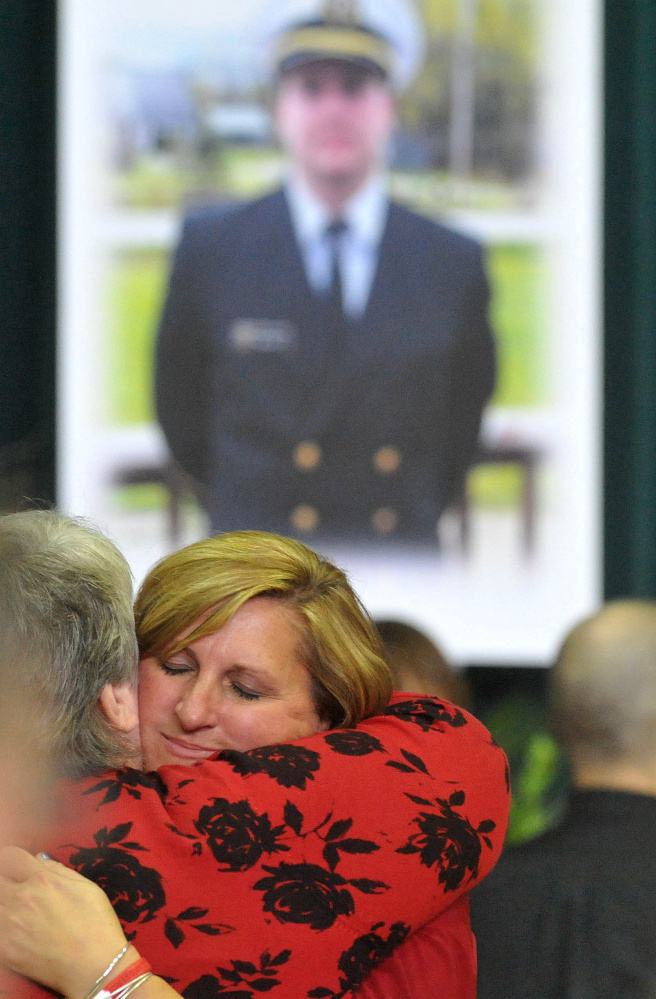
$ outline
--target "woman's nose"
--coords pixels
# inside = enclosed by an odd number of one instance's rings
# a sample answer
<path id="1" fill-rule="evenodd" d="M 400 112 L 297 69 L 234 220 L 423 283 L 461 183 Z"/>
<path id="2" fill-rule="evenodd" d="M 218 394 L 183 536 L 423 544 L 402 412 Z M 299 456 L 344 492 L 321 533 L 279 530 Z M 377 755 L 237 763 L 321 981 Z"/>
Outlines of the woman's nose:
<path id="1" fill-rule="evenodd" d="M 214 679 L 212 682 L 205 682 L 202 678 L 198 678 L 186 688 L 175 709 L 182 728 L 187 731 L 214 726 L 218 722 L 221 703 L 221 689 Z"/>

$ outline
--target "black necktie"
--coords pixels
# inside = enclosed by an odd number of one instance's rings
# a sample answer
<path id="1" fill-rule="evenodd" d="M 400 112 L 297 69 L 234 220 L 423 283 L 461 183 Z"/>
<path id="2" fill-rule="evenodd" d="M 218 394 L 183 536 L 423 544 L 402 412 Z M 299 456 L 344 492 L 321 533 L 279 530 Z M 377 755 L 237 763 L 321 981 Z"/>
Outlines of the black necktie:
<path id="1" fill-rule="evenodd" d="M 329 244 L 331 257 L 331 278 L 327 296 L 335 313 L 343 316 L 343 294 L 339 254 L 342 238 L 348 227 L 343 220 L 335 220 L 326 227 L 325 233 Z"/>
<path id="2" fill-rule="evenodd" d="M 316 336 L 312 337 L 312 347 L 310 372 L 304 372 L 302 389 L 299 393 L 299 420 L 304 424 L 306 437 L 319 439 L 330 422 L 345 374 L 343 360 L 350 337 L 350 324 L 343 311 L 342 286 L 339 258 L 342 237 L 348 226 L 342 221 L 336 220 L 324 229 L 322 235 L 329 252 L 330 272 L 330 282 L 326 289 L 315 293 Z"/>

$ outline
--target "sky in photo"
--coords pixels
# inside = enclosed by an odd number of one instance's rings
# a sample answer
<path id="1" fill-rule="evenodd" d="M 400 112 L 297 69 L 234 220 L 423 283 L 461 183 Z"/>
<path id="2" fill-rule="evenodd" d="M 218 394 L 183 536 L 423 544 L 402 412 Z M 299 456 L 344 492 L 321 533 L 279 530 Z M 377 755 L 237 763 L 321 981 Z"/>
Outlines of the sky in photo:
<path id="1" fill-rule="evenodd" d="M 186 69 L 190 66 L 219 65 L 229 72 L 240 68 L 242 72 L 257 73 L 261 65 L 259 55 L 262 19 L 271 0 L 186 0 L 185 4 L 176 0 L 106 0 L 105 17 L 111 60 L 125 68 L 156 70 Z"/>

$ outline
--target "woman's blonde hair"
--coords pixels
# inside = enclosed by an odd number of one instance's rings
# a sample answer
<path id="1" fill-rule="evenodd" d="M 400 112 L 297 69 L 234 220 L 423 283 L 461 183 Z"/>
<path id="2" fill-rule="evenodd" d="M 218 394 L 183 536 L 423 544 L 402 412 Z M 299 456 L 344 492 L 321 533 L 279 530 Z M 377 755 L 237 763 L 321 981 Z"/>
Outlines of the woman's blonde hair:
<path id="1" fill-rule="evenodd" d="M 392 691 L 391 673 L 383 658 L 380 640 L 370 619 L 342 571 L 298 541 L 265 532 L 241 531 L 221 535 L 196 543 L 164 558 L 151 570 L 141 586 L 135 605 L 135 621 L 141 658 L 154 657 L 160 660 L 223 626 L 245 602 L 257 596 L 272 596 L 297 612 L 303 624 L 304 638 L 300 652 L 314 683 L 316 707 L 320 718 L 336 726 L 352 726 L 362 719 L 383 711 Z M 178 637 L 201 618 L 200 624 L 182 640 Z"/>

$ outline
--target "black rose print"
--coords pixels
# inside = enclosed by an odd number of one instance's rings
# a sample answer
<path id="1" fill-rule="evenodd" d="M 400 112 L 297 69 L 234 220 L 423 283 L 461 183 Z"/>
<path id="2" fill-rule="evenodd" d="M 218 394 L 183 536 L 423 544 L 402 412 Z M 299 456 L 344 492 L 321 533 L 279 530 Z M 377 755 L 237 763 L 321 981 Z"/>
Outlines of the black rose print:
<path id="1" fill-rule="evenodd" d="M 440 731 L 444 725 L 456 728 L 463 726 L 468 723 L 463 713 L 452 704 L 435 699 L 423 698 L 415 698 L 388 706 L 384 713 L 412 722 L 420 726 L 425 733 L 432 729 Z"/>
<path id="2" fill-rule="evenodd" d="M 212 803 L 203 806 L 194 824 L 200 835 L 205 838 L 221 870 L 238 871 L 245 871 L 257 864 L 263 853 L 272 853 L 289 850 L 288 846 L 277 842 L 277 838 L 284 832 L 285 826 L 272 827 L 267 814 L 257 815 L 247 801 L 231 802 L 224 798 L 214 798 Z"/>
<path id="3" fill-rule="evenodd" d="M 326 743 L 337 753 L 348 756 L 364 756 L 376 751 L 386 752 L 378 739 L 368 733 L 355 730 L 344 730 L 339 732 L 330 733 L 324 737 Z"/>
<path id="4" fill-rule="evenodd" d="M 309 999 L 339 999 L 357 988 L 374 968 L 390 955 L 408 937 L 411 927 L 401 921 L 391 925 L 387 939 L 375 931 L 380 929 L 384 924 L 380 923 L 374 925 L 370 932 L 356 939 L 352 946 L 342 954 L 338 966 L 341 976 L 339 982 L 342 991 L 338 993 L 326 988 L 317 988 L 308 993 Z"/>
<path id="5" fill-rule="evenodd" d="M 335 870 L 340 860 L 340 851 L 351 854 L 366 854 L 373 853 L 381 848 L 373 841 L 345 837 L 353 825 L 353 819 L 338 820 L 331 825 L 323 838 L 326 844 L 323 850 L 323 856 L 331 871 Z"/>
<path id="6" fill-rule="evenodd" d="M 215 997 L 220 997 L 220 999 L 253 999 L 253 992 L 233 989 L 227 990 L 222 986 L 219 980 L 216 976 L 205 974 L 185 988 L 182 994 L 185 999 L 215 999 Z"/>
<path id="7" fill-rule="evenodd" d="M 244 993 L 240 991 L 225 992 L 216 976 L 205 974 L 193 982 L 183 990 L 182 995 L 185 999 L 213 999 L 220 996 L 224 999 L 244 999 Z"/>
<path id="8" fill-rule="evenodd" d="M 82 793 L 88 795 L 104 790 L 106 794 L 100 804 L 101 806 L 119 799 L 123 791 L 136 800 L 140 800 L 142 796 L 141 789 L 154 790 L 164 803 L 167 796 L 167 786 L 156 771 L 145 773 L 133 769 L 125 768 L 117 771 L 109 778 L 103 780 Z"/>
<path id="9" fill-rule="evenodd" d="M 217 968 L 218 976 L 206 974 L 186 988 L 182 994 L 186 999 L 213 999 L 216 995 L 224 999 L 252 999 L 254 992 L 260 993 L 269 992 L 281 984 L 277 976 L 277 969 L 288 962 L 292 952 L 287 949 L 272 958 L 267 950 L 260 956 L 258 965 L 248 961 L 231 960 L 232 969 Z M 246 989 L 235 989 L 230 987 L 246 984 Z"/>
<path id="10" fill-rule="evenodd" d="M 493 820 L 485 820 L 475 829 L 466 817 L 456 812 L 455 808 L 465 803 L 465 792 L 457 791 L 447 800 L 436 798 L 437 812 L 422 812 L 413 821 L 420 831 L 410 836 L 406 845 L 395 851 L 400 854 L 419 853 L 421 863 L 429 868 L 436 865 L 439 870 L 438 883 L 445 885 L 445 891 L 456 890 L 468 876 L 475 877 L 478 871 L 478 865 L 482 849 L 481 840 L 491 849 L 492 843 L 487 835 L 497 826 Z M 434 803 L 407 793 L 408 798 L 418 804 L 435 808 Z"/>
<path id="11" fill-rule="evenodd" d="M 262 747 L 243 753 L 232 750 L 221 751 L 218 758 L 229 762 L 235 772 L 243 776 L 261 773 L 267 774 L 280 785 L 287 788 L 295 787 L 304 790 L 308 780 L 314 780 L 313 774 L 320 768 L 320 755 L 314 751 L 301 746 L 283 744 Z"/>
<path id="12" fill-rule="evenodd" d="M 335 870 L 340 861 L 342 853 L 351 854 L 370 854 L 380 849 L 379 845 L 372 841 L 359 838 L 346 837 L 354 823 L 352 817 L 331 822 L 333 815 L 332 811 L 313 829 L 303 832 L 304 816 L 294 804 L 288 801 L 284 810 L 285 823 L 298 837 L 305 838 L 311 835 L 316 835 L 324 842 L 323 857 L 331 871 Z M 361 879 L 348 882 L 363 892 L 371 894 L 389 887 L 385 883 Z"/>
<path id="13" fill-rule="evenodd" d="M 401 753 L 407 762 L 403 763 L 396 761 L 387 761 L 386 766 L 400 770 L 401 772 L 410 773 L 420 772 L 429 776 L 429 772 L 423 760 L 415 754 L 410 753 L 401 748 Z"/>
<path id="14" fill-rule="evenodd" d="M 186 937 L 183 927 L 190 926 L 197 931 L 208 936 L 217 936 L 235 932 L 235 928 L 226 924 L 208 922 L 204 921 L 208 914 L 209 910 L 198 907 L 190 907 L 173 917 L 166 918 L 164 930 L 165 935 L 169 941 L 176 949 L 185 941 Z"/>
<path id="15" fill-rule="evenodd" d="M 96 848 L 79 848 L 70 858 L 70 865 L 81 874 L 98 884 L 107 894 L 119 919 L 125 923 L 144 923 L 153 919 L 158 911 L 164 907 L 166 901 L 160 873 L 155 869 L 144 866 L 130 851 L 145 851 L 144 847 L 137 843 L 124 840 L 132 828 L 132 823 L 127 823 L 110 830 L 104 828 L 94 835 Z"/>
<path id="16" fill-rule="evenodd" d="M 338 967 L 344 976 L 344 980 L 340 980 L 340 984 L 345 990 L 352 989 L 361 984 L 368 973 L 392 953 L 408 936 L 411 928 L 402 922 L 397 922 L 392 925 L 386 939 L 374 931 L 380 929 L 383 924 L 376 924 L 369 933 L 358 938 L 351 947 L 341 957 Z"/>
<path id="17" fill-rule="evenodd" d="M 269 875 L 256 882 L 254 888 L 264 892 L 263 901 L 264 912 L 271 912 L 280 923 L 308 924 L 312 929 L 325 930 L 332 926 L 340 915 L 351 916 L 355 909 L 352 895 L 343 887 L 349 883 L 338 874 L 324 869 L 315 864 L 287 864 L 283 862 L 277 868 L 264 866 Z"/>

